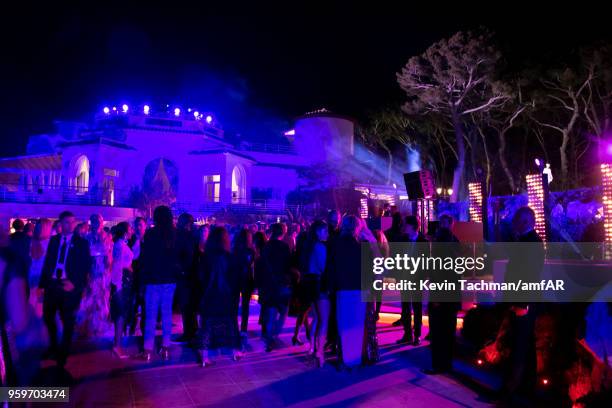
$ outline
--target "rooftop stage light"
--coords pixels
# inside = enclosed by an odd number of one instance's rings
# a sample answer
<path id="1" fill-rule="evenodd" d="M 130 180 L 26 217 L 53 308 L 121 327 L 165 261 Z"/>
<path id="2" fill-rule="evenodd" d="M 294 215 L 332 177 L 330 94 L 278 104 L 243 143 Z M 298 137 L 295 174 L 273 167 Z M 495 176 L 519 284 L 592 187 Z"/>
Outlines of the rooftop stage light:
<path id="1" fill-rule="evenodd" d="M 143 109 L 143 113 L 146 115 L 148 115 L 150 112 L 150 106 L 148 105 L 144 105 Z"/>
<path id="2" fill-rule="evenodd" d="M 107 114 L 107 116 L 110 112 L 110 108 L 106 106 L 106 107 L 103 108 L 104 115 L 105 114 Z"/>
<path id="3" fill-rule="evenodd" d="M 443 190 L 442 188 L 438 187 L 436 190 L 437 195 L 441 195 Z"/>
<path id="4" fill-rule="evenodd" d="M 208 124 L 211 124 L 213 120 L 213 117 L 211 115 L 207 115 L 205 121 L 206 119 L 206 123 Z"/>
<path id="5" fill-rule="evenodd" d="M 200 115 L 198 111 L 194 111 L 193 114 L 195 119 L 198 120 L 200 119 Z"/>
<path id="6" fill-rule="evenodd" d="M 545 205 L 545 194 L 542 174 L 530 174 L 526 176 L 528 201 L 528 205 L 535 213 L 536 221 L 535 230 L 544 242 L 547 237 L 546 232 Z"/>
<path id="7" fill-rule="evenodd" d="M 604 228 L 605 234 L 604 236 L 605 242 L 608 248 L 607 256 L 612 256 L 612 163 L 601 163 L 602 186 L 604 217 Z"/>
<path id="8" fill-rule="evenodd" d="M 483 199 L 482 184 L 479 182 L 473 182 L 468 184 L 469 204 L 469 212 L 470 220 L 476 222 L 483 222 Z"/>
<path id="9" fill-rule="evenodd" d="M 535 161 L 536 166 L 539 166 L 537 167 L 541 166 L 541 162 L 539 158 L 536 158 Z"/>
<path id="10" fill-rule="evenodd" d="M 178 115 L 179 117 L 181 112 L 180 108 L 175 108 L 174 111 L 174 115 L 178 117 Z"/>
<path id="11" fill-rule="evenodd" d="M 127 104 L 123 104 L 122 107 L 122 109 L 123 113 L 127 113 L 129 109 L 128 105 Z"/>
<path id="12" fill-rule="evenodd" d="M 294 136 L 295 134 L 295 129 L 290 129 L 292 130 L 289 130 L 285 132 L 284 133 L 285 136 Z"/>

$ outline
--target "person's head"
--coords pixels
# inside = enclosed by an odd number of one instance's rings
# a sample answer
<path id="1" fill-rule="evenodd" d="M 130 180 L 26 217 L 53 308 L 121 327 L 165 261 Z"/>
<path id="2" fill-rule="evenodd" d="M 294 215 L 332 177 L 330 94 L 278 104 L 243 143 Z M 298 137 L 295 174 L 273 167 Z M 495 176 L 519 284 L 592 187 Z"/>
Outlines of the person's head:
<path id="1" fill-rule="evenodd" d="M 439 228 L 442 229 L 446 229 L 451 230 L 454 221 L 453 217 L 449 214 L 444 214 L 440 216 L 439 221 Z"/>
<path id="2" fill-rule="evenodd" d="M 59 216 L 59 225 L 61 229 L 61 234 L 67 236 L 73 233 L 75 228 L 76 222 L 75 216 L 72 212 L 68 211 L 63 211 Z"/>
<path id="3" fill-rule="evenodd" d="M 327 241 L 329 235 L 328 226 L 324 221 L 318 220 L 311 225 L 309 232 L 311 240 L 321 242 Z"/>
<path id="4" fill-rule="evenodd" d="M 234 240 L 234 251 L 238 251 L 253 247 L 253 235 L 249 229 L 243 228 L 235 235 Z"/>
<path id="5" fill-rule="evenodd" d="M 52 235 L 62 234 L 61 225 L 59 219 L 57 220 L 55 220 L 52 225 Z"/>
<path id="6" fill-rule="evenodd" d="M 189 232 L 193 230 L 194 221 L 194 217 L 190 214 L 188 213 L 181 213 L 177 220 L 177 229 Z"/>
<path id="7" fill-rule="evenodd" d="M 347 215 L 342 219 L 341 228 L 341 232 L 340 230 L 341 235 L 349 235 L 355 237 L 357 237 L 359 233 L 360 225 L 358 218 L 353 215 Z"/>
<path id="8" fill-rule="evenodd" d="M 32 222 L 28 222 L 24 227 L 24 232 L 27 236 L 31 238 L 33 235 L 34 228 L 34 224 Z"/>
<path id="9" fill-rule="evenodd" d="M 25 226 L 24 222 L 20 219 L 15 219 L 12 224 L 12 229 L 16 232 L 23 232 Z"/>
<path id="10" fill-rule="evenodd" d="M 285 233 L 285 232 L 286 224 L 284 229 L 283 224 L 279 223 L 275 223 L 270 226 L 270 239 L 273 240 L 278 240 L 282 239 Z"/>
<path id="11" fill-rule="evenodd" d="M 53 222 L 47 218 L 42 218 L 36 221 L 34 228 L 33 235 L 33 239 L 41 241 L 41 240 L 45 240 L 51 237 Z"/>
<path id="12" fill-rule="evenodd" d="M 254 246 L 257 251 L 261 251 L 265 245 L 267 241 L 267 239 L 266 234 L 262 231 L 257 231 L 253 236 L 253 240 Z"/>
<path id="13" fill-rule="evenodd" d="M 515 214 L 512 221 L 512 225 L 514 233 L 518 235 L 522 235 L 534 229 L 535 227 L 535 213 L 529 206 L 525 206 L 518 209 Z"/>
<path id="14" fill-rule="evenodd" d="M 337 210 L 329 210 L 327 218 L 327 222 L 330 228 L 337 231 L 340 226 L 341 220 L 341 215 L 339 211 Z"/>
<path id="15" fill-rule="evenodd" d="M 230 252 L 231 247 L 229 234 L 226 228 L 222 226 L 217 226 L 211 229 L 207 240 L 205 245 L 205 249 L 206 253 L 211 254 L 222 252 Z"/>
<path id="16" fill-rule="evenodd" d="M 173 220 L 173 216 L 171 211 L 168 206 L 159 206 L 154 209 L 153 219 L 155 224 L 155 227 L 161 229 L 166 230 L 170 230 L 174 228 Z"/>
<path id="17" fill-rule="evenodd" d="M 404 222 L 404 232 L 410 236 L 412 236 L 418 233 L 419 225 L 418 219 L 415 215 L 410 215 L 405 217 Z"/>
<path id="18" fill-rule="evenodd" d="M 93 214 L 90 216 L 90 220 L 91 232 L 94 233 L 101 233 L 104 228 L 103 221 L 103 217 L 99 214 Z"/>
<path id="19" fill-rule="evenodd" d="M 402 215 L 398 212 L 397 212 L 392 215 L 392 224 L 391 228 L 397 231 L 401 230 L 402 224 Z"/>
<path id="20" fill-rule="evenodd" d="M 142 237 L 143 237 L 146 231 L 146 222 L 144 218 L 142 217 L 136 217 L 134 221 L 134 230 L 137 236 Z"/>
<path id="21" fill-rule="evenodd" d="M 75 233 L 81 237 L 81 238 L 85 238 L 88 232 L 88 227 L 89 227 L 87 223 L 83 222 L 78 224 L 77 225 L 75 229 Z"/>
<path id="22" fill-rule="evenodd" d="M 115 242 L 122 240 L 126 240 L 130 238 L 133 230 L 128 222 L 124 221 L 119 223 L 115 226 L 114 237 Z"/>

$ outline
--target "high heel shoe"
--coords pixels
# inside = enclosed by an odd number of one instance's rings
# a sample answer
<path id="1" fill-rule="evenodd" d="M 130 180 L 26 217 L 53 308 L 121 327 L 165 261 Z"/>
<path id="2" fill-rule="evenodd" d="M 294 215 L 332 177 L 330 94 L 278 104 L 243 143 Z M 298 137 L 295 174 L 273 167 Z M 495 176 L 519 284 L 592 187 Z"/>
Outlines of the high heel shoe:
<path id="1" fill-rule="evenodd" d="M 199 350 L 197 351 L 198 357 L 198 363 L 201 368 L 206 368 L 211 366 L 215 363 L 207 357 L 205 359 L 204 355 L 204 351 L 203 350 Z"/>
<path id="2" fill-rule="evenodd" d="M 301 346 L 305 343 L 296 336 L 295 335 L 292 339 L 292 345 L 295 346 Z"/>
<path id="3" fill-rule="evenodd" d="M 170 358 L 169 348 L 164 346 L 163 345 L 160 349 L 159 354 L 162 360 L 164 361 L 168 361 Z"/>

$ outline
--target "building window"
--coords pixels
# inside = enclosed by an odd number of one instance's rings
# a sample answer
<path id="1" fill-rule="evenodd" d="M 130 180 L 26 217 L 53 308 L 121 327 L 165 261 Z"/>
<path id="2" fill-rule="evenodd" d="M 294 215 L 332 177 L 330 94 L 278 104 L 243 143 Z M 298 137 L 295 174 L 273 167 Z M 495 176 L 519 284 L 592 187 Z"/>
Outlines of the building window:
<path id="1" fill-rule="evenodd" d="M 73 160 L 72 165 L 70 182 L 70 186 L 75 190 L 77 194 L 84 194 L 88 191 L 89 185 L 89 180 L 90 164 L 88 158 L 84 155 L 82 155 Z"/>
<path id="2" fill-rule="evenodd" d="M 204 187 L 205 201 L 210 202 L 220 202 L 220 175 L 208 175 L 203 177 Z"/>
<path id="3" fill-rule="evenodd" d="M 246 178 L 244 169 L 241 165 L 237 165 L 233 168 L 232 175 L 232 203 L 242 203 L 246 201 Z"/>

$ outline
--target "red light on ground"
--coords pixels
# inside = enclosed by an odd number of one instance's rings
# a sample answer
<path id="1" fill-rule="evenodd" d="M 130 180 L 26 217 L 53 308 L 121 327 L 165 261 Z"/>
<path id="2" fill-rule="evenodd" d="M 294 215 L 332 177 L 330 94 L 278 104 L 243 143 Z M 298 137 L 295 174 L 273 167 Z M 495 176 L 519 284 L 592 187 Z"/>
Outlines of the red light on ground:
<path id="1" fill-rule="evenodd" d="M 479 366 L 484 364 L 483 360 L 482 359 L 478 359 L 477 361 L 477 365 L 479 365 Z"/>
<path id="2" fill-rule="evenodd" d="M 549 380 L 545 378 L 543 379 L 542 380 L 542 384 L 546 386 L 547 385 L 549 384 Z"/>

